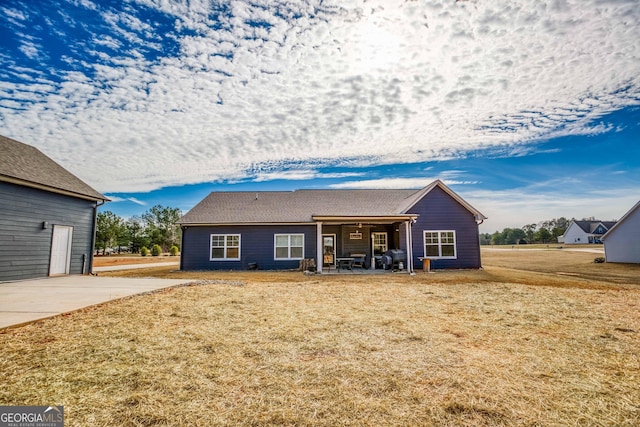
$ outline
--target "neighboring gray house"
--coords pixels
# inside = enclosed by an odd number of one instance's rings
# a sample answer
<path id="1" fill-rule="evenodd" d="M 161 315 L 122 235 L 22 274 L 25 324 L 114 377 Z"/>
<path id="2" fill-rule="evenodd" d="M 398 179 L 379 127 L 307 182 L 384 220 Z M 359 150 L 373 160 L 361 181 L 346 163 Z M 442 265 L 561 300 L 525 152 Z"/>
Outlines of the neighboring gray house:
<path id="1" fill-rule="evenodd" d="M 91 271 L 97 207 L 109 200 L 59 165 L 36 148 L 0 135 L 0 281 L 10 281 L 66 274 L 86 274 Z"/>
<path id="2" fill-rule="evenodd" d="M 560 242 L 566 244 L 591 244 L 602 243 L 601 238 L 608 230 L 616 224 L 616 221 L 584 220 L 573 220 L 567 228 Z"/>
<path id="3" fill-rule="evenodd" d="M 230 270 L 257 268 L 270 270 L 297 268 L 301 259 L 315 259 L 319 270 L 340 266 L 342 259 L 356 258 L 364 268 L 381 268 L 386 255 L 401 258 L 404 254 L 403 267 L 410 271 L 424 258 L 430 258 L 433 268 L 481 268 L 478 226 L 486 217 L 438 180 L 420 190 L 303 190 L 280 192 L 213 192 L 179 220 L 183 233 L 181 252 L 181 270 L 223 269 Z"/>
<path id="4" fill-rule="evenodd" d="M 607 262 L 628 263 L 640 263 L 640 201 L 633 207 L 613 226 L 609 230 L 602 238 L 604 242 L 605 256 Z"/>

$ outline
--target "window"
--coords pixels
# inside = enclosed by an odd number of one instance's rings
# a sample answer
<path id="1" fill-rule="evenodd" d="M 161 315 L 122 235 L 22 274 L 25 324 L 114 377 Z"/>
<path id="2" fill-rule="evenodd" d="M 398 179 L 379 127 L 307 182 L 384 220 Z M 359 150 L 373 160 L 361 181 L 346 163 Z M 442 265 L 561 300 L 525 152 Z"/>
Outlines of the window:
<path id="1" fill-rule="evenodd" d="M 275 234 L 275 250 L 274 257 L 276 260 L 299 259 L 304 259 L 304 234 Z"/>
<path id="2" fill-rule="evenodd" d="M 240 234 L 211 234 L 211 255 L 210 260 L 240 260 Z"/>
<path id="3" fill-rule="evenodd" d="M 373 250 L 374 256 L 384 255 L 388 251 L 387 232 L 372 232 L 373 240 Z"/>
<path id="4" fill-rule="evenodd" d="M 456 258 L 456 254 L 455 231 L 424 231 L 425 257 L 432 258 Z"/>

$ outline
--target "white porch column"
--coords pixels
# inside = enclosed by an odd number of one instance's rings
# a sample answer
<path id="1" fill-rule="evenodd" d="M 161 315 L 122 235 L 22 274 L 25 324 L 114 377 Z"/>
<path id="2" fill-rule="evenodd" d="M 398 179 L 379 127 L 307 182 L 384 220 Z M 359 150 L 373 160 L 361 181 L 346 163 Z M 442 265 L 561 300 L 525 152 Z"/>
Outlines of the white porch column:
<path id="1" fill-rule="evenodd" d="M 317 268 L 317 272 L 322 274 L 323 263 L 324 259 L 323 254 L 323 247 L 322 222 L 317 222 L 317 262 L 316 260 Z"/>
<path id="2" fill-rule="evenodd" d="M 413 264 L 412 241 L 412 233 L 411 231 L 412 221 L 406 221 L 406 227 L 405 227 L 407 251 L 407 271 L 412 274 L 413 271 Z"/>

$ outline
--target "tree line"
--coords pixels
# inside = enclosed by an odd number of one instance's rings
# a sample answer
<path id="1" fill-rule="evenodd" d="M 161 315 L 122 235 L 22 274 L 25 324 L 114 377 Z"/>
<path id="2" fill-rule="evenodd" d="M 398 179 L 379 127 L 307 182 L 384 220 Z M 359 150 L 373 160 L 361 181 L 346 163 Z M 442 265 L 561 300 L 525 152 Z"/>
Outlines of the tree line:
<path id="1" fill-rule="evenodd" d="M 567 219 L 561 216 L 560 218 L 542 221 L 536 224 L 527 224 L 520 228 L 506 228 L 501 231 L 497 231 L 492 234 L 488 233 L 480 233 L 480 243 L 483 245 L 508 245 L 534 243 L 558 243 L 558 237 L 563 235 L 573 219 Z"/>
<path id="2" fill-rule="evenodd" d="M 117 252 L 124 250 L 134 253 L 139 253 L 143 247 L 150 248 L 155 245 L 159 245 L 163 252 L 168 252 L 172 246 L 180 247 L 182 231 L 176 223 L 182 215 L 181 211 L 177 208 L 167 207 L 156 205 L 140 216 L 134 216 L 126 220 L 110 211 L 99 212 L 97 215 L 95 251 L 104 254 L 111 249 Z"/>

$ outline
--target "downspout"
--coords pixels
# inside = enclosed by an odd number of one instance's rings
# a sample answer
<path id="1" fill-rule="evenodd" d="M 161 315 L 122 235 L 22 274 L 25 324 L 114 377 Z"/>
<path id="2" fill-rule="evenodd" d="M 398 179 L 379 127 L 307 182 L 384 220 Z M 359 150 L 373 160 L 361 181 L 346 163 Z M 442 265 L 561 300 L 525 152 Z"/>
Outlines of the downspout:
<path id="1" fill-rule="evenodd" d="M 91 243 L 89 259 L 89 263 L 90 271 L 85 273 L 85 267 L 83 264 L 83 268 L 82 275 L 89 274 L 93 274 L 93 267 L 95 246 L 97 231 L 97 212 L 98 208 L 107 202 L 104 200 L 98 200 L 94 206 L 93 219 L 93 234 Z"/>
<path id="2" fill-rule="evenodd" d="M 317 246 L 316 250 L 317 252 L 316 257 L 317 259 L 316 264 L 316 269 L 317 273 L 322 273 L 323 264 L 324 260 L 323 255 L 323 245 L 322 228 L 323 222 L 317 222 Z"/>

